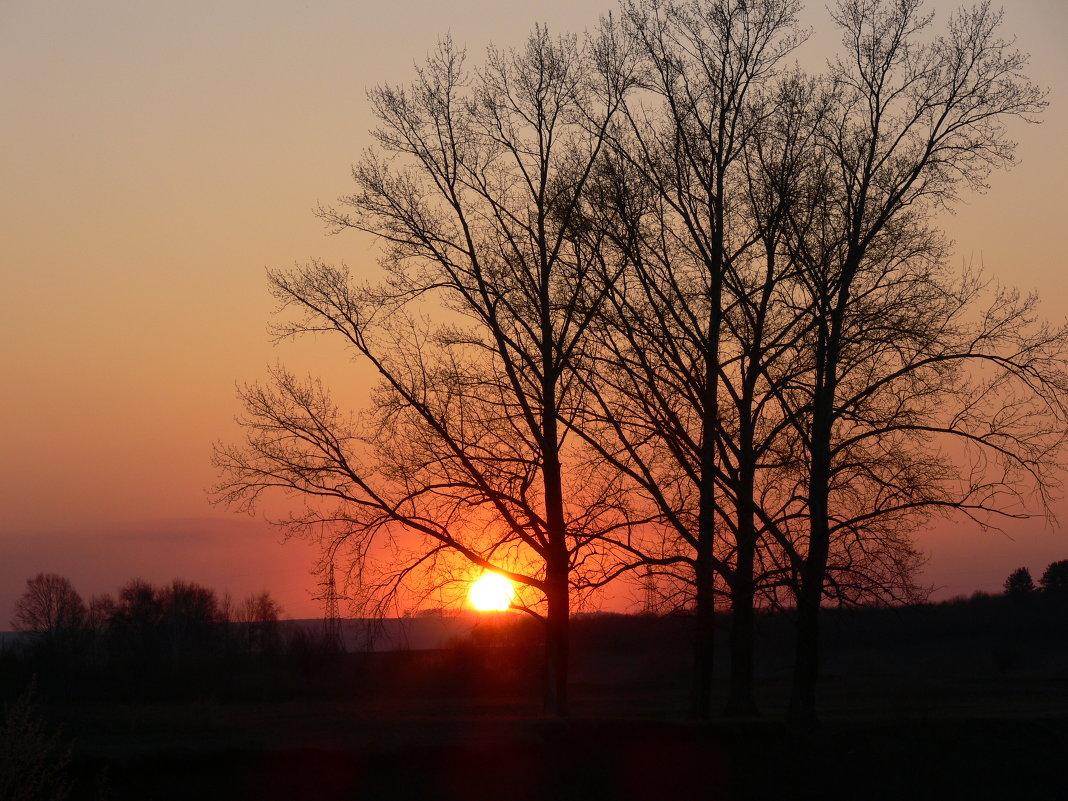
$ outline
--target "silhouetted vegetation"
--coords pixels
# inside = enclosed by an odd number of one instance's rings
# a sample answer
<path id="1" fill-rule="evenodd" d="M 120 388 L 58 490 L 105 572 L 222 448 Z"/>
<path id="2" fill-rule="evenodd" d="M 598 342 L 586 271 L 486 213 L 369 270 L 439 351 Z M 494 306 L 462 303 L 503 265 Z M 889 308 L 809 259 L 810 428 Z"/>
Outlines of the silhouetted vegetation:
<path id="1" fill-rule="evenodd" d="M 249 596 L 236 611 L 228 598 L 220 605 L 214 590 L 179 579 L 158 587 L 138 578 L 126 583 L 116 594 L 94 597 L 87 606 L 67 578 L 45 573 L 31 579 L 17 604 L 12 624 L 22 637 L 5 647 L 1 662 L 6 679 L 2 692 L 9 699 L 34 676 L 43 695 L 55 699 L 109 698 L 115 700 L 186 699 L 210 694 L 220 671 L 232 670 L 253 659 L 283 653 L 284 645 L 279 629 L 280 606 L 267 591 Z M 312 634 L 293 646 L 306 655 L 324 648 Z"/>
<path id="2" fill-rule="evenodd" d="M 498 695 L 502 698 L 537 699 L 542 681 L 537 654 L 542 635 L 538 621 L 523 615 L 472 616 L 465 633 L 437 650 L 346 653 L 328 646 L 319 621 L 281 626 L 276 602 L 265 592 L 248 597 L 236 619 L 227 619 L 210 589 L 180 579 L 160 588 L 138 579 L 121 588 L 108 616 L 72 634 L 63 650 L 29 634 L 0 651 L 0 699 L 11 703 L 31 684 L 49 702 L 121 701 L 131 703 L 186 702 L 274 702 L 312 698 L 367 699 L 405 696 L 444 699 Z M 903 606 L 824 609 L 827 622 L 821 642 L 829 650 L 829 673 L 853 679 L 873 673 L 918 675 L 929 663 L 933 677 L 968 673 L 1005 675 L 1048 667 L 1068 659 L 1068 642 L 1056 635 L 1068 628 L 1068 606 L 1056 592 L 1028 592 L 1028 604 L 1017 604 L 1018 595 L 1008 591 L 1003 595 L 974 594 L 971 598 Z M 572 624 L 578 686 L 612 685 L 621 710 L 635 702 L 626 693 L 657 694 L 667 710 L 685 710 L 686 649 L 693 618 L 686 614 L 662 616 L 595 613 L 577 616 Z M 758 675 L 766 679 L 788 668 L 795 635 L 792 610 L 763 609 L 756 612 Z M 718 626 L 729 631 L 730 616 L 721 616 Z"/>
<path id="3" fill-rule="evenodd" d="M 157 588 L 131 581 L 119 594 L 117 618 L 153 631 L 138 663 L 114 661 L 105 637 L 102 652 L 63 653 L 77 682 L 55 682 L 58 652 L 41 650 L 30 636 L 0 654 L 0 685 L 6 694 L 0 752 L 26 775 L 45 775 L 40 786 L 71 787 L 72 799 L 293 798 L 315 784 L 330 798 L 469 798 L 474 776 L 482 794 L 529 776 L 509 798 L 646 798 L 715 788 L 718 799 L 856 798 L 856 782 L 869 781 L 860 797 L 874 799 L 978 797 L 1013 787 L 1023 769 L 1034 798 L 1056 787 L 1055 755 L 1068 745 L 1068 695 L 1061 679 L 1068 667 L 1068 604 L 1039 591 L 1024 605 L 1006 594 L 896 607 L 825 609 L 821 638 L 826 673 L 820 700 L 826 719 L 821 729 L 799 738 L 770 722 L 679 724 L 689 708 L 688 668 L 692 619 L 685 615 L 584 614 L 572 620 L 574 722 L 550 722 L 541 716 L 541 626 L 521 614 L 472 617 L 472 629 L 442 649 L 338 654 L 316 647 L 317 627 L 280 629 L 276 649 L 250 653 L 244 623 L 211 623 L 213 634 L 201 639 L 198 624 L 175 625 L 177 610 L 188 610 L 190 620 L 204 622 L 206 589 L 183 581 Z M 787 709 L 794 628 L 791 610 L 764 610 L 755 613 L 756 694 L 763 708 L 777 716 Z M 726 702 L 730 666 L 721 662 L 714 675 L 714 702 Z M 24 691 L 40 673 L 36 704 Z M 730 630 L 729 616 L 719 617 L 717 636 Z M 908 773 L 891 766 L 896 760 L 914 766 Z"/>
<path id="4" fill-rule="evenodd" d="M 1040 585 L 1043 592 L 1048 594 L 1057 596 L 1063 599 L 1068 599 L 1068 560 L 1061 560 L 1048 565 L 1040 580 Z"/>
<path id="5" fill-rule="evenodd" d="M 88 610 L 81 597 L 66 578 L 52 573 L 43 573 L 27 580 L 26 590 L 17 600 L 11 625 L 17 631 L 25 632 L 32 637 L 36 647 L 53 651 L 63 651 L 77 648 L 86 626 Z"/>
<path id="6" fill-rule="evenodd" d="M 1024 597 L 1029 596 L 1034 593 L 1036 589 L 1030 571 L 1025 567 L 1021 567 L 1011 573 L 1005 582 L 1004 588 L 1007 595 L 1015 597 Z"/>
<path id="7" fill-rule="evenodd" d="M 381 281 L 320 260 L 269 274 L 278 337 L 329 337 L 380 379 L 367 409 L 355 414 L 338 406 L 325 383 L 278 367 L 264 381 L 241 388 L 241 441 L 216 448 L 217 500 L 245 509 L 279 490 L 297 501 L 285 521 L 288 533 L 317 541 L 350 579 L 348 592 L 380 610 L 401 592 L 419 595 L 454 586 L 459 576 L 490 569 L 520 584 L 518 606 L 544 620 L 546 709 L 566 714 L 570 608 L 578 596 L 633 570 L 676 608 L 693 611 L 692 715 L 709 717 L 719 604 L 730 605 L 731 712 L 755 714 L 755 616 L 762 602 L 797 610 L 791 720 L 806 726 L 815 720 L 824 605 L 914 602 L 925 596 L 916 576 L 924 557 L 914 534 L 935 515 L 963 516 L 986 528 L 1030 511 L 1048 512 L 1068 441 L 1068 326 L 1043 323 L 1036 301 L 953 261 L 937 216 L 1013 161 L 1009 124 L 1039 120 L 1047 95 L 1026 76 L 1027 58 L 1000 30 L 1003 16 L 987 3 L 957 10 L 935 28 L 921 0 L 836 0 L 826 11 L 841 45 L 817 74 L 790 62 L 805 38 L 798 0 L 625 0 L 587 36 L 554 36 L 538 25 L 518 50 L 495 49 L 469 68 L 467 51 L 444 36 L 405 85 L 371 89 L 372 143 L 353 169 L 354 191 L 318 213 L 330 230 L 370 233 L 381 248 Z"/>
<path id="8" fill-rule="evenodd" d="M 34 701 L 34 686 L 31 682 L 14 701 L 4 706 L 0 720 L 0 797 L 6 801 L 63 801 L 69 796 L 71 780 L 70 771 L 71 754 L 69 745 L 46 723 Z"/>

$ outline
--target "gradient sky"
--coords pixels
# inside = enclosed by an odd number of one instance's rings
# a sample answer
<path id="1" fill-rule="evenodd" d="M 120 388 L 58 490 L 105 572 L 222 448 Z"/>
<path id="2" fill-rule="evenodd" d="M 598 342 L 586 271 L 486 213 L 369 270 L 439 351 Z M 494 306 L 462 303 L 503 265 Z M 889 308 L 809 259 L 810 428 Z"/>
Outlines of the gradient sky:
<path id="1" fill-rule="evenodd" d="M 403 82 L 442 32 L 468 45 L 476 63 L 485 44 L 516 45 L 537 20 L 559 30 L 582 30 L 611 8 L 611 0 L 553 0 L 536 4 L 398 0 L 394 3 L 240 0 L 197 2 L 0 0 L 0 629 L 4 629 L 25 579 L 42 570 L 64 573 L 85 596 L 114 589 L 134 575 L 158 582 L 181 576 L 239 596 L 267 587 L 293 617 L 317 615 L 312 548 L 302 543 L 284 543 L 265 523 L 209 506 L 205 490 L 216 479 L 210 463 L 211 443 L 237 437 L 235 382 L 256 380 L 278 359 L 298 372 L 321 373 L 347 397 L 360 398 L 369 378 L 327 341 L 274 347 L 264 330 L 271 310 L 263 269 L 322 257 L 371 273 L 376 255 L 358 236 L 327 237 L 311 209 L 349 191 L 349 168 L 369 142 L 366 88 L 381 82 Z M 1019 165 L 994 176 L 989 194 L 971 198 L 943 223 L 957 245 L 956 261 L 974 258 L 1007 283 L 1042 294 L 1046 316 L 1059 321 L 1068 311 L 1066 248 L 1068 105 L 1068 11 L 1060 0 L 1014 0 L 1006 9 L 1006 28 L 1032 56 L 1031 77 L 1051 92 L 1043 126 L 1016 126 Z M 920 536 L 931 557 L 925 577 L 941 597 L 997 588 L 1012 569 L 1025 564 L 1037 576 L 1048 562 L 1068 557 L 1067 535 L 1034 521 L 1013 526 L 1009 537 L 946 524 Z M 817 30 L 802 56 L 817 63 L 834 43 L 821 4 L 813 3 L 806 17 Z M 954 4 L 938 1 L 929 5 L 943 16 Z M 1059 515 L 1068 526 L 1068 503 L 1060 503 Z"/>

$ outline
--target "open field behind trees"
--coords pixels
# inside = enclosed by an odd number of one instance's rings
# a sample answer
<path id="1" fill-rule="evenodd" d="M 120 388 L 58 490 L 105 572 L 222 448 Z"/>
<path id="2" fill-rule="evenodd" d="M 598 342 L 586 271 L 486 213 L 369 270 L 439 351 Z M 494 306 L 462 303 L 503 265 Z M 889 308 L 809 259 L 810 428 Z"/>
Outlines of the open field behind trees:
<path id="1" fill-rule="evenodd" d="M 571 721 L 542 718 L 540 654 L 536 629 L 521 618 L 497 618 L 444 649 L 334 654 L 290 649 L 213 664 L 207 680 L 197 668 L 165 674 L 178 685 L 132 699 L 90 696 L 86 677 L 38 676 L 37 711 L 72 749 L 73 799 L 505 798 L 512 799 L 689 797 L 727 799 L 1054 798 L 1062 794 L 1061 761 L 1068 745 L 1068 606 L 1048 599 L 977 595 L 969 600 L 891 609 L 827 610 L 821 726 L 793 732 L 780 723 L 789 695 L 792 622 L 783 614 L 758 615 L 758 694 L 765 718 L 687 723 L 688 619 L 588 615 L 575 619 Z M 1 662 L 6 705 L 29 678 L 9 651 Z M 725 701 L 729 665 L 720 659 L 715 684 L 718 705 Z"/>

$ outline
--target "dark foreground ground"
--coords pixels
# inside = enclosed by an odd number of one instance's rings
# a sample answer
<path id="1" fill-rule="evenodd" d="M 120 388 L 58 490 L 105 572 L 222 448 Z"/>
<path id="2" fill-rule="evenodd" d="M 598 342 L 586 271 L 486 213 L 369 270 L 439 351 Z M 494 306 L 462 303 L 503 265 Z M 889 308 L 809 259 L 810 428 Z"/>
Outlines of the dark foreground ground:
<path id="1" fill-rule="evenodd" d="M 809 733 L 795 733 L 773 723 L 696 724 L 643 720 L 576 719 L 566 723 L 545 720 L 473 718 L 351 721 L 347 735 L 337 741 L 258 746 L 199 741 L 171 742 L 164 747 L 79 748 L 73 767 L 78 781 L 74 799 L 503 799 L 665 799 L 1062 799 L 1067 797 L 1065 756 L 1068 752 L 1068 717 L 1038 719 L 830 722 Z M 284 725 L 284 714 L 279 714 L 274 725 Z"/>
<path id="2" fill-rule="evenodd" d="M 67 772 L 74 783 L 71 798 L 89 801 L 428 799 L 769 799 L 859 800 L 1068 799 L 1068 612 L 1037 614 L 991 603 L 828 616 L 819 726 L 796 732 L 782 723 L 790 680 L 788 622 L 769 618 L 762 623 L 759 688 L 761 718 L 687 722 L 687 621 L 642 623 L 633 619 L 593 621 L 576 630 L 571 719 L 555 721 L 539 715 L 537 649 L 519 640 L 487 646 L 486 639 L 439 651 L 354 655 L 264 667 L 253 662 L 235 665 L 198 698 L 126 698 L 113 687 L 110 698 L 41 699 L 40 713 L 74 750 Z"/>

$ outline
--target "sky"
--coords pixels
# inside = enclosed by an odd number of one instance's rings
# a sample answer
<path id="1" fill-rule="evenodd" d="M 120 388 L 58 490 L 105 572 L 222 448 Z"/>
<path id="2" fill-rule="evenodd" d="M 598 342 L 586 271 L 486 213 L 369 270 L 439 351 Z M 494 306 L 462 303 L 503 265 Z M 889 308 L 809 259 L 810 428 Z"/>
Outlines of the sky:
<path id="1" fill-rule="evenodd" d="M 377 257 L 371 242 L 356 235 L 328 236 L 312 211 L 350 190 L 350 167 L 370 143 L 366 89 L 383 82 L 404 82 L 440 35 L 448 32 L 477 58 L 487 43 L 518 45 L 536 21 L 559 31 L 582 31 L 613 7 L 611 0 L 553 0 L 532 4 L 398 0 L 392 3 L 243 0 L 162 2 L 0 0 L 0 593 L 0 629 L 5 628 L 25 580 L 43 570 L 65 574 L 84 596 L 111 591 L 135 575 L 160 583 L 180 576 L 238 596 L 268 588 L 293 618 L 320 614 L 312 546 L 284 541 L 266 522 L 210 505 L 206 491 L 217 478 L 210 462 L 213 442 L 238 439 L 236 384 L 260 378 L 278 361 L 299 373 L 316 373 L 356 402 L 368 389 L 369 375 L 327 340 L 274 345 L 265 330 L 272 310 L 264 270 L 318 258 L 346 262 L 356 273 L 372 275 Z M 1059 322 L 1068 312 L 1065 215 L 1068 210 L 1068 56 L 1063 46 L 1068 10 L 1059 0 L 1015 0 L 1005 9 L 1005 27 L 1032 56 L 1030 76 L 1049 91 L 1050 108 L 1041 126 L 1014 125 L 1019 164 L 993 176 L 988 194 L 970 197 L 941 223 L 956 243 L 955 262 L 974 260 L 1006 283 L 1041 293 L 1045 316 Z M 941 597 L 998 589 L 1012 568 L 1027 566 L 1037 577 L 1048 562 L 1068 557 L 1068 533 L 1037 520 L 1015 524 L 1004 534 L 978 532 L 974 526 L 940 524 L 917 539 L 930 558 L 923 578 Z M 821 4 L 811 3 L 805 17 L 815 33 L 801 56 L 818 64 L 835 42 Z M 943 19 L 953 3 L 928 3 Z M 1058 502 L 1059 517 L 1068 527 L 1068 503 Z"/>

